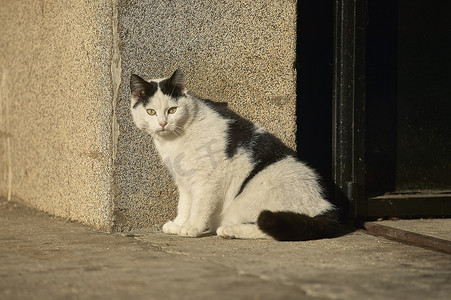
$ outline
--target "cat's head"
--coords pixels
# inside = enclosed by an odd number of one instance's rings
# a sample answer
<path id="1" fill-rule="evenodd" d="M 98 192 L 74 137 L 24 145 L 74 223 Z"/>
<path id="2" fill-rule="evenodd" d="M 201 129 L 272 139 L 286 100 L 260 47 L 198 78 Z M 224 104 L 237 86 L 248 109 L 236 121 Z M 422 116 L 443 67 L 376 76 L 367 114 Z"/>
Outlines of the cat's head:
<path id="1" fill-rule="evenodd" d="M 147 81 L 136 75 L 131 75 L 130 83 L 131 97 L 131 110 L 134 121 L 138 128 L 142 129 L 154 136 L 169 137 L 177 136 L 183 133 L 187 122 L 193 113 L 193 104 L 191 100 L 187 95 L 185 84 L 184 74 L 178 69 L 168 78 Z"/>

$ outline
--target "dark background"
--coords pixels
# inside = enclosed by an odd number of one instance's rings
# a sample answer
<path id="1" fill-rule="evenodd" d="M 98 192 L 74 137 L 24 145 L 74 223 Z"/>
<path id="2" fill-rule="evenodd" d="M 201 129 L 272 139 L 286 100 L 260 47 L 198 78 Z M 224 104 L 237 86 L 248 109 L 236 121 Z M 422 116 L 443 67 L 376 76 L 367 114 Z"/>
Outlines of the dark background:
<path id="1" fill-rule="evenodd" d="M 366 71 L 365 76 L 366 94 L 364 139 L 365 147 L 365 195 L 369 197 L 391 193 L 451 190 L 451 1 L 391 0 L 367 0 L 365 62 Z M 298 1 L 297 79 L 297 94 L 298 130 L 297 134 L 298 156 L 319 172 L 328 191 L 328 197 L 333 198 L 334 185 L 332 181 L 332 125 L 333 54 L 334 0 L 314 1 Z"/>

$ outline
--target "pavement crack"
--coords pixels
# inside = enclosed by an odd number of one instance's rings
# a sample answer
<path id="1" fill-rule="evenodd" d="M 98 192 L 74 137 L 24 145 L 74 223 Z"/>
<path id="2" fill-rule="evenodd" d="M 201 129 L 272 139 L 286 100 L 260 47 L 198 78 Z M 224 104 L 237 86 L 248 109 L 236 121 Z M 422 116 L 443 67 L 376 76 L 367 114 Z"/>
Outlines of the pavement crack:
<path id="1" fill-rule="evenodd" d="M 160 252 L 161 252 L 173 255 L 180 255 L 190 259 L 190 260 L 206 262 L 209 264 L 214 265 L 221 268 L 229 271 L 232 273 L 237 275 L 238 277 L 243 276 L 251 277 L 260 281 L 279 285 L 296 289 L 299 293 L 303 295 L 307 295 L 307 291 L 292 281 L 282 279 L 255 272 L 251 272 L 242 268 L 241 268 L 234 264 L 229 264 L 215 260 L 213 256 L 203 256 L 202 253 L 199 253 L 188 252 L 173 249 L 171 245 L 167 244 L 164 242 L 157 242 L 148 240 L 148 235 L 144 234 L 133 234 L 132 237 L 138 241 Z M 317 297 L 309 295 L 315 298 Z"/>

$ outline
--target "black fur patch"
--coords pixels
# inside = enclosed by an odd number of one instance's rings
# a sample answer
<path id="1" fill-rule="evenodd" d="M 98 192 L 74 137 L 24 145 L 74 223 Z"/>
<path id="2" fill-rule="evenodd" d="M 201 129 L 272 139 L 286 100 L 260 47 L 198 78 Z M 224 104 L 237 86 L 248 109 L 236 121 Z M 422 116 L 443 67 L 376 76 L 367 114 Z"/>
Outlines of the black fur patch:
<path id="1" fill-rule="evenodd" d="M 181 70 L 177 69 L 172 75 L 170 78 L 163 80 L 159 82 L 159 86 L 163 94 L 170 96 L 176 99 L 184 95 L 183 90 L 184 92 L 185 85 L 184 80 L 185 82 L 184 75 Z"/>
<path id="2" fill-rule="evenodd" d="M 166 79 L 160 82 L 159 81 L 159 86 L 163 94 L 170 96 L 176 99 L 184 95 L 184 94 L 180 88 L 172 84 L 171 83 L 169 79 Z"/>
<path id="3" fill-rule="evenodd" d="M 338 225 L 332 212 L 327 214 L 311 217 L 304 214 L 300 214 L 286 211 L 280 212 L 273 212 L 265 210 L 259 216 L 257 222 L 258 226 L 261 230 L 275 239 L 281 241 L 302 241 L 329 238 L 336 236 L 338 232 Z"/>
<path id="4" fill-rule="evenodd" d="M 267 132 L 263 133 L 254 133 L 250 146 L 247 150 L 251 152 L 254 164 L 254 168 L 243 182 L 237 195 L 237 196 L 242 192 L 249 181 L 261 171 L 270 165 L 275 163 L 289 156 L 296 157 L 296 153 L 291 149 L 284 144 L 278 138 Z"/>
<path id="5" fill-rule="evenodd" d="M 215 110 L 218 111 L 223 110 L 227 110 L 228 106 L 228 103 L 226 102 L 217 102 L 207 99 L 198 99 L 202 101 L 211 107 Z"/>
<path id="6" fill-rule="evenodd" d="M 130 86 L 131 94 L 134 98 L 138 99 L 136 103 L 132 106 L 135 108 L 141 103 L 145 107 L 148 103 L 150 98 L 157 92 L 158 88 L 158 84 L 155 82 L 148 82 L 143 79 L 137 75 L 132 74 L 130 78 Z"/>
<path id="7" fill-rule="evenodd" d="M 283 159 L 288 156 L 296 157 L 296 153 L 276 137 L 268 132 L 256 132 L 257 129 L 252 122 L 243 118 L 234 112 L 228 109 L 226 105 L 208 100 L 202 100 L 223 117 L 229 120 L 228 129 L 228 137 L 226 147 L 226 153 L 228 158 L 232 158 L 236 153 L 239 148 L 244 148 L 251 156 L 254 166 L 253 170 L 249 174 L 247 178 L 243 182 L 237 195 L 241 193 L 249 181 L 257 174 L 268 166 Z"/>
<path id="8" fill-rule="evenodd" d="M 256 162 L 262 160 L 271 159 L 271 157 L 276 156 L 283 158 L 289 155 L 296 156 L 295 152 L 284 144 L 275 136 L 267 132 L 261 133 L 256 132 L 256 128 L 252 122 L 244 118 L 227 108 L 227 104 L 204 99 L 199 99 L 202 101 L 214 110 L 220 115 L 226 119 L 230 120 L 228 127 L 228 138 L 226 148 L 226 153 L 228 158 L 232 158 L 240 147 L 252 152 L 252 156 Z"/>
<path id="9" fill-rule="evenodd" d="M 242 147 L 248 150 L 252 148 L 251 142 L 255 129 L 254 124 L 247 120 L 243 119 L 239 118 L 231 118 L 228 125 L 228 135 L 226 147 L 226 153 L 228 158 L 232 158 L 237 152 L 238 148 Z"/>
<path id="10" fill-rule="evenodd" d="M 253 123 L 243 118 L 234 112 L 228 109 L 227 106 L 222 103 L 209 100 L 205 99 L 199 99 L 202 101 L 224 118 L 229 120 L 228 129 L 228 137 L 226 147 L 226 153 L 228 158 L 232 158 L 236 153 L 239 147 L 247 147 L 250 142 L 255 127 Z"/>

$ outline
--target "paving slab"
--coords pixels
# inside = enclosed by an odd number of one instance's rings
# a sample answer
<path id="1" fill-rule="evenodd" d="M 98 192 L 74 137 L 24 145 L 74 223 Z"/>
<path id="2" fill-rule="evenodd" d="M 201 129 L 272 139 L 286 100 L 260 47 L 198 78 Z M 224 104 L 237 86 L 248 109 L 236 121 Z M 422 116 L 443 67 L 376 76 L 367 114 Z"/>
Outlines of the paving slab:
<path id="1" fill-rule="evenodd" d="M 177 254 L 163 251 L 158 247 L 123 235 L 98 232 L 76 223 L 72 223 L 37 212 L 3 203 L 0 207 L 0 280 L 0 299 L 153 299 L 309 299 L 301 289 L 278 282 L 269 282 L 248 274 L 239 274 L 236 269 Z"/>
<path id="2" fill-rule="evenodd" d="M 400 220 L 386 220 L 373 223 L 412 232 L 433 237 L 438 238 L 449 241 L 451 241 L 451 218 L 443 218 L 439 219 L 422 219 Z"/>
<path id="3" fill-rule="evenodd" d="M 153 232 L 137 234 L 137 238 L 170 253 L 178 253 L 189 257 L 202 259 L 238 270 L 238 274 L 249 274 L 270 282 L 282 282 L 288 286 L 294 286 L 304 291 L 308 296 L 332 299 L 446 299 L 451 292 L 451 260 L 449 255 L 423 249 L 391 241 L 383 238 L 371 236 L 361 231 L 357 231 L 339 238 L 302 242 L 278 242 L 271 240 L 226 240 L 213 236 L 196 239 L 190 239 Z"/>
<path id="4" fill-rule="evenodd" d="M 158 232 L 143 230 L 121 234 L 100 232 L 77 223 L 72 223 L 10 202 L 0 201 L 0 299 L 237 299 L 446 299 L 451 293 L 451 260 L 449 255 L 380 238 L 356 231 L 338 238 L 304 242 L 278 242 L 271 240 L 226 240 L 212 235 L 194 239 L 168 235 Z"/>

